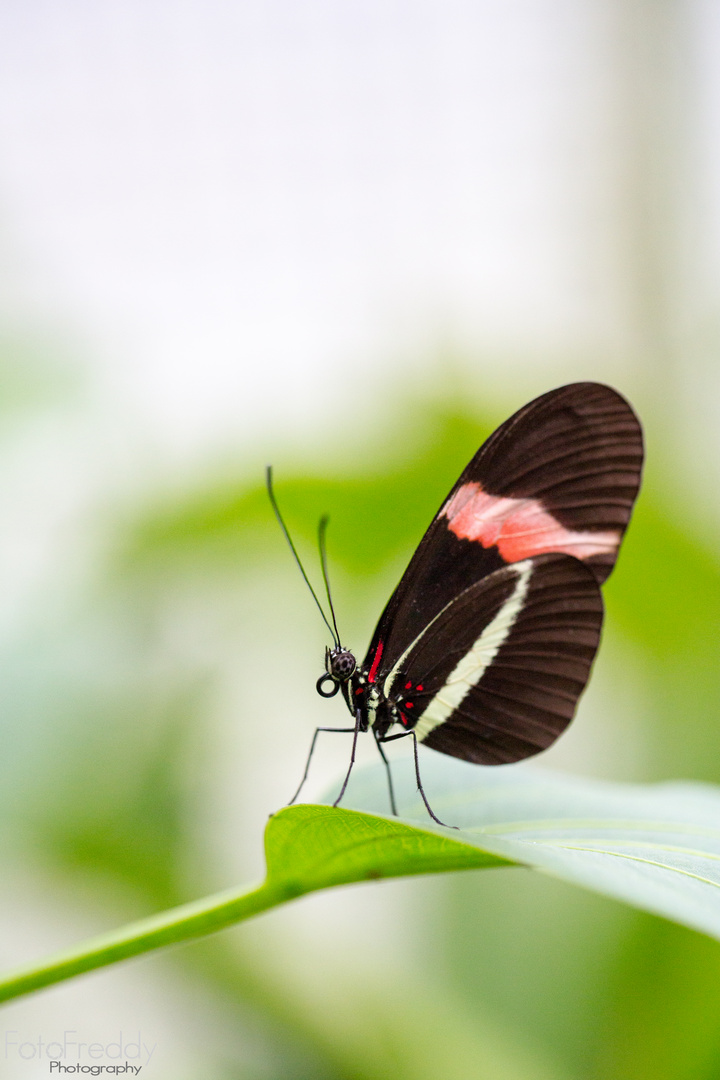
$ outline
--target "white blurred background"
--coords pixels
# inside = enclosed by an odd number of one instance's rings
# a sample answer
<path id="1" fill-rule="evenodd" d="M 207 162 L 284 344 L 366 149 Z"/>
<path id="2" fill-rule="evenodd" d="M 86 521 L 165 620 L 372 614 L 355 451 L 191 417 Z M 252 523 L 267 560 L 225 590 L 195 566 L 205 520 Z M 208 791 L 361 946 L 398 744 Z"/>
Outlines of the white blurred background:
<path id="1" fill-rule="evenodd" d="M 495 358 L 482 379 L 506 388 L 508 370 L 541 369 L 538 386 L 576 375 L 578 360 L 608 378 L 627 380 L 649 351 L 662 364 L 657 338 L 702 334 L 714 318 L 719 254 L 717 41 L 719 13 L 714 3 L 512 0 L 508 3 L 287 3 L 10 3 L 0 9 L 0 113 L 4 323 L 64 334 L 68 348 L 85 368 L 105 422 L 150 441 L 163 456 L 186 456 L 254 438 L 269 425 L 315 429 L 351 400 L 359 412 L 388 390 L 388 374 L 410 380 L 446 353 Z"/>
<path id="2" fill-rule="evenodd" d="M 717 521 L 718 456 L 720 211 L 720 8 L 709 0 L 458 0 L 162 2 L 5 0 L 0 9 L 0 388 L 6 399 L 0 445 L 0 626 L 9 659 L 57 638 L 80 617 L 114 511 L 230 467 L 252 479 L 270 458 L 352 456 L 375 431 L 411 427 L 415 399 L 448 385 L 456 396 L 501 414 L 559 383 L 590 377 L 615 384 L 652 418 L 648 436 L 656 464 L 701 500 L 700 512 Z M 258 834 L 267 813 L 292 788 L 317 711 L 307 656 L 322 654 L 321 626 L 303 655 L 297 657 L 298 628 L 316 618 L 287 566 L 271 574 L 286 589 L 282 605 L 261 574 L 209 608 L 191 591 L 158 621 L 169 644 L 157 652 L 224 671 L 215 704 L 215 769 L 198 801 L 216 828 L 207 861 L 219 886 L 261 871 Z M 190 989 L 169 1000 L 166 961 L 157 961 L 147 990 L 142 967 L 103 974 L 12 1007 L 13 1027 L 87 1026 L 111 1032 L 119 1014 L 163 1030 L 167 1053 L 148 1075 L 183 1080 L 204 1067 L 203 1040 L 186 1020 L 202 997 L 217 1048 L 229 1039 L 227 1076 L 275 1075 L 260 1051 L 238 1051 L 231 1038 L 235 1015 Z M 418 920 L 441 886 L 423 881 L 325 897 L 273 918 L 251 934 L 283 970 L 312 968 L 318 949 L 371 948 L 353 928 L 370 918 L 378 937 L 363 963 L 369 972 L 383 955 L 398 978 L 418 963 L 412 933 L 396 928 L 408 906 Z M 75 902 L 71 878 L 54 897 L 20 858 L 8 888 L 6 960 L 19 961 L 114 922 L 88 895 Z M 268 653 L 289 655 L 285 685 L 307 684 L 307 694 L 267 702 Z M 317 980 L 338 997 L 345 960 L 324 957 Z M 32 665 L 6 691 L 12 705 L 33 681 Z M 332 748 L 315 792 L 346 757 Z M 232 733 L 239 705 L 253 718 L 243 738 Z M 396 567 L 369 598 L 378 613 Z M 627 776 L 643 754 L 636 741 L 628 751 Z M 239 762 L 251 743 L 255 758 L 245 775 Z M 41 1076 L 23 1063 L 7 1076 Z M 99 653 L 112 647 L 105 631 L 95 643 Z M 244 603 L 248 627 L 232 623 Z"/>

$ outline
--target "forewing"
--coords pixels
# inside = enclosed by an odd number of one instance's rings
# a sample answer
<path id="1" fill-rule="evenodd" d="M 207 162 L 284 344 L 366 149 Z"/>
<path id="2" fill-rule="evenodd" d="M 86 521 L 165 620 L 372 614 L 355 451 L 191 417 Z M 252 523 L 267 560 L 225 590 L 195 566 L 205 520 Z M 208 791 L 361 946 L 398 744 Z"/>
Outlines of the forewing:
<path id="1" fill-rule="evenodd" d="M 577 559 L 562 555 L 544 555 L 498 570 L 463 592 L 440 614 L 383 682 L 384 692 L 395 700 L 409 727 L 413 726 L 419 739 L 432 748 L 475 763 L 492 765 L 517 761 L 547 748 L 568 726 L 587 682 L 600 637 L 604 609 L 599 587 L 592 571 Z"/>
<path id="2" fill-rule="evenodd" d="M 598 583 L 604 581 L 612 569 L 639 488 L 643 457 L 642 429 L 630 405 L 612 388 L 588 381 L 561 387 L 530 402 L 498 428 L 469 463 L 428 529 L 378 623 L 364 664 L 379 676 L 386 674 L 433 618 L 465 589 L 501 567 L 548 552 L 567 553 L 589 565 Z"/>

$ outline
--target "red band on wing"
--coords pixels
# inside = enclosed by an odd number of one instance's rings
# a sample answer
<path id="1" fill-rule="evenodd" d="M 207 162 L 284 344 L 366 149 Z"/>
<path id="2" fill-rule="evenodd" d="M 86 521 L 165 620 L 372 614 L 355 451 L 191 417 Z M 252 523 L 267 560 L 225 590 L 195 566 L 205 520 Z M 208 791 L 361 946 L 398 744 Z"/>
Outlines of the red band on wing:
<path id="1" fill-rule="evenodd" d="M 375 683 L 375 678 L 382 654 L 384 645 L 385 644 L 380 640 L 368 676 L 368 683 Z"/>
<path id="2" fill-rule="evenodd" d="M 485 549 L 496 545 L 504 561 L 511 563 L 544 553 L 565 553 L 582 560 L 598 554 L 615 553 L 621 538 L 619 531 L 575 531 L 562 527 L 552 515 L 544 509 L 540 500 L 524 498 L 516 499 L 486 494 L 479 483 L 472 482 L 462 485 L 441 511 L 448 519 L 448 527 L 457 537 L 479 542 Z"/>

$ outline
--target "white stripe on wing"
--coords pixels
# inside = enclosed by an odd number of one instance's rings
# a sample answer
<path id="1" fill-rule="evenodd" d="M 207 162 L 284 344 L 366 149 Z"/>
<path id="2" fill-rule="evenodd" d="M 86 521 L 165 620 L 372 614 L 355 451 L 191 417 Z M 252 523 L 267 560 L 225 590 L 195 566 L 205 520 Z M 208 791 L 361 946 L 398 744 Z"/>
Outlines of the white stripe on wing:
<path id="1" fill-rule="evenodd" d="M 423 713 L 414 729 L 417 738 L 422 741 L 430 732 L 448 719 L 482 677 L 492 663 L 501 647 L 508 637 L 522 609 L 528 589 L 533 567 L 531 559 L 514 564 L 509 568 L 517 573 L 517 580 L 514 590 L 469 650 L 460 660 L 441 689 L 433 698 Z"/>

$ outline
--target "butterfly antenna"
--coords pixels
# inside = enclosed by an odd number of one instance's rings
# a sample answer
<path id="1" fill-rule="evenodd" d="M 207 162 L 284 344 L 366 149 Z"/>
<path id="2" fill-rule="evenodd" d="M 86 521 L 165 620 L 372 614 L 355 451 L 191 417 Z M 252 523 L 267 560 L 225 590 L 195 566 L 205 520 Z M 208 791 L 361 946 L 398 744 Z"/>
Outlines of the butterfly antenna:
<path id="1" fill-rule="evenodd" d="M 309 580 L 289 533 L 279 509 L 274 493 L 272 481 L 272 466 L 266 466 L 266 483 L 269 498 L 276 517 L 305 582 L 332 637 L 336 646 L 340 644 L 338 636 L 328 620 L 317 596 Z"/>
<path id="2" fill-rule="evenodd" d="M 318 543 L 323 577 L 325 585 L 327 598 L 338 644 L 340 639 L 334 607 L 332 600 L 327 565 L 327 554 L 325 541 L 327 528 L 329 521 L 329 517 L 325 514 L 320 520 L 318 528 Z"/>

